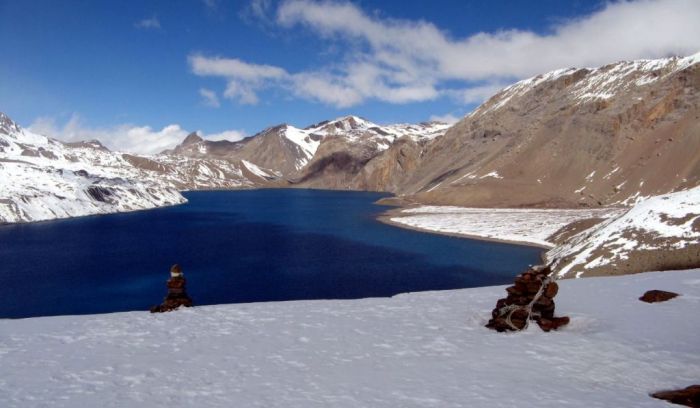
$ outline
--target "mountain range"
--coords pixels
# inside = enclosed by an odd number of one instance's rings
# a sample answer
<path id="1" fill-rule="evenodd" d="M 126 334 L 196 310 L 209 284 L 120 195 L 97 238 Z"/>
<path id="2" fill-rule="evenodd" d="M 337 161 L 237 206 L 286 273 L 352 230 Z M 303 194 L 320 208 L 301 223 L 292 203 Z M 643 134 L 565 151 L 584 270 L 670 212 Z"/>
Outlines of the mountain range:
<path id="1" fill-rule="evenodd" d="M 634 207 L 622 216 L 598 224 L 588 222 L 570 226 L 553 238 L 560 245 L 546 254 L 545 259 L 558 265 L 560 275 L 572 276 L 594 269 L 595 274 L 612 274 L 622 261 L 629 270 L 640 271 L 653 263 L 657 269 L 675 264 L 687 267 L 700 260 L 697 193 L 700 175 L 700 53 L 684 58 L 624 61 L 596 68 L 562 69 L 529 78 L 504 88 L 454 125 L 436 122 L 413 124 L 379 125 L 357 116 L 347 116 L 299 128 L 286 124 L 273 126 L 240 141 L 210 141 L 192 132 L 177 146 L 153 156 L 111 152 L 97 140 L 66 143 L 24 129 L 0 112 L 0 223 L 26 222 L 93 214 L 130 211 L 186 202 L 180 191 L 202 189 L 279 188 L 309 188 L 363 190 L 392 192 L 394 196 L 383 201 L 391 205 L 431 204 L 476 207 L 528 207 L 551 208 Z M 672 260 L 660 253 L 677 247 L 686 251 Z M 650 258 L 643 266 L 634 266 L 630 254 Z M 689 210 L 682 214 L 664 208 L 668 205 Z M 659 228 L 644 227 L 639 220 L 649 220 Z M 679 225 L 684 229 L 668 236 L 668 231 Z"/>

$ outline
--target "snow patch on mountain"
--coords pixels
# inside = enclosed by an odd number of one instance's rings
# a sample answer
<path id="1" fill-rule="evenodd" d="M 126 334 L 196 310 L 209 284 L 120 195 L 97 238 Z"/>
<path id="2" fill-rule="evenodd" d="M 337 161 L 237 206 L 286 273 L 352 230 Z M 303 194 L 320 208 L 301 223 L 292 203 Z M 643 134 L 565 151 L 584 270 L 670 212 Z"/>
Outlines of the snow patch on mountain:
<path id="1" fill-rule="evenodd" d="M 252 173 L 262 178 L 266 179 L 270 179 L 282 176 L 277 172 L 271 170 L 267 169 L 264 170 L 258 166 L 252 163 L 245 160 L 241 160 L 244 166 Z"/>

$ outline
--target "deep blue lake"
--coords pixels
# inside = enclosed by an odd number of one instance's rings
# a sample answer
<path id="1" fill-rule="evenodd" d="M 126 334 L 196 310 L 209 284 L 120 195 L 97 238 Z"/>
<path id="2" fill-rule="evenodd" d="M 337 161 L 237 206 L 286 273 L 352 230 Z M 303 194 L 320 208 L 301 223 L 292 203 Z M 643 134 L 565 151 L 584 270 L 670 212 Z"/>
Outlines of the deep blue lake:
<path id="1" fill-rule="evenodd" d="M 190 203 L 180 206 L 130 213 L 96 216 L 0 227 L 0 319 L 48 315 L 96 313 L 147 309 L 161 302 L 166 293 L 165 283 L 171 264 L 180 263 L 188 281 L 188 291 L 196 305 L 308 299 L 333 299 L 390 296 L 405 292 L 463 288 L 507 283 L 530 264 L 538 263 L 541 249 L 463 239 L 405 230 L 378 222 L 375 217 L 388 208 L 372 204 L 386 194 L 308 190 L 252 190 L 184 193 Z"/>

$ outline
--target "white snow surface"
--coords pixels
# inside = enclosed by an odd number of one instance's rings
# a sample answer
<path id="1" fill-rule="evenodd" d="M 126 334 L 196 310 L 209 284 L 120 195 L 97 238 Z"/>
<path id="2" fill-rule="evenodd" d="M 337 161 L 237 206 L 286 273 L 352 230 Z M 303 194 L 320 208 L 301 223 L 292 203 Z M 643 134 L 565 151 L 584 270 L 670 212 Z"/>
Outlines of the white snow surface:
<path id="1" fill-rule="evenodd" d="M 7 408 L 56 407 L 354 407 L 669 407 L 667 403 L 648 396 L 658 390 L 682 388 L 698 382 L 700 367 L 700 270 L 692 270 L 561 281 L 556 314 L 569 316 L 572 323 L 556 332 L 544 333 L 534 324 L 524 332 L 505 334 L 483 328 L 497 299 L 506 295 L 502 286 L 449 291 L 405 294 L 390 298 L 283 302 L 196 307 L 163 314 L 140 312 L 0 320 L 0 406 Z M 647 304 L 636 299 L 651 288 L 679 292 L 681 296 L 665 303 Z"/>
<path id="2" fill-rule="evenodd" d="M 501 209 L 472 208 L 449 206 L 421 206 L 402 210 L 401 215 L 389 218 L 392 222 L 403 224 L 415 228 L 429 231 L 477 237 L 549 247 L 553 247 L 552 243 L 547 241 L 547 238 L 561 228 L 577 220 L 592 218 L 606 218 L 620 213 L 624 210 L 616 209 Z"/>
<path id="3" fill-rule="evenodd" d="M 549 262 L 554 261 L 565 263 L 559 266 L 559 275 L 569 277 L 572 270 L 577 269 L 576 276 L 580 276 L 585 269 L 606 265 L 614 265 L 629 258 L 635 251 L 656 250 L 671 250 L 700 245 L 700 232 L 695 225 L 700 224 L 700 187 L 687 190 L 648 198 L 639 202 L 623 214 L 609 219 L 590 229 L 577 234 L 562 245 L 546 253 L 546 258 Z M 605 256 L 598 255 L 601 251 L 605 252 Z"/>

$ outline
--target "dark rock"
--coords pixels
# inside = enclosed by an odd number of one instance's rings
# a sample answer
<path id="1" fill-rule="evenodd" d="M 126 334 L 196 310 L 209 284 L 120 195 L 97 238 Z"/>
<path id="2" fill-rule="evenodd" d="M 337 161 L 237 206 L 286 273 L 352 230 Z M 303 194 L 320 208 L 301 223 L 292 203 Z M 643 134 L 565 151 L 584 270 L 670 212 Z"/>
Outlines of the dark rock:
<path id="1" fill-rule="evenodd" d="M 648 303 L 654 303 L 667 301 L 676 297 L 680 295 L 677 293 L 659 290 L 648 290 L 645 294 L 638 299 Z"/>
<path id="2" fill-rule="evenodd" d="M 550 283 L 547 287 L 544 293 L 544 296 L 550 299 L 554 298 L 558 292 L 558 284 L 555 282 L 550 282 Z"/>
<path id="3" fill-rule="evenodd" d="M 676 390 L 662 391 L 651 394 L 652 397 L 670 402 L 674 404 L 683 405 L 690 407 L 700 408 L 700 385 L 692 385 L 684 389 Z"/>
<path id="4" fill-rule="evenodd" d="M 94 200 L 102 202 L 109 202 L 108 196 L 109 197 L 113 194 L 109 189 L 93 185 L 87 188 L 87 192 Z"/>

